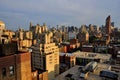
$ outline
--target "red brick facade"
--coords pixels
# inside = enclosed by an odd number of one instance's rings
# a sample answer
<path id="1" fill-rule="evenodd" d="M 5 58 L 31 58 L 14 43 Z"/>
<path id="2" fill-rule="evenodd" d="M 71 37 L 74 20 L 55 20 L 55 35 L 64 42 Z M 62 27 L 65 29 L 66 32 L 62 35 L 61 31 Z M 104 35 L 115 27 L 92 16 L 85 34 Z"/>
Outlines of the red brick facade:
<path id="1" fill-rule="evenodd" d="M 31 80 L 31 53 L 20 53 L 22 54 L 17 54 L 16 57 L 16 68 L 17 76 L 17 80 Z"/>
<path id="2" fill-rule="evenodd" d="M 10 77 L 10 72 L 9 68 L 10 66 L 14 66 L 15 68 L 15 56 L 13 55 L 10 56 L 0 57 L 0 80 L 16 80 L 16 74 L 15 76 L 16 73 L 14 68 L 14 72 L 12 73 L 15 73 L 11 76 Z M 5 69 L 5 71 L 2 70 Z"/>
<path id="3" fill-rule="evenodd" d="M 29 53 L 21 53 L 17 54 L 7 56 L 1 57 L 0 58 L 0 80 L 31 80 L 31 54 Z"/>
<path id="4" fill-rule="evenodd" d="M 93 47 L 82 47 L 81 50 L 85 52 L 93 52 Z"/>

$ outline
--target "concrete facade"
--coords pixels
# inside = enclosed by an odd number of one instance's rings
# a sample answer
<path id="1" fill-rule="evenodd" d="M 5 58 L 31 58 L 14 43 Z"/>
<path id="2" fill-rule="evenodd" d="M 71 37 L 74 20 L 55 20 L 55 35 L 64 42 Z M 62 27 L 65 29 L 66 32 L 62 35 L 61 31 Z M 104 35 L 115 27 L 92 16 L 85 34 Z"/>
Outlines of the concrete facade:
<path id="1" fill-rule="evenodd" d="M 48 76 L 49 80 L 55 79 L 53 78 L 59 74 L 59 49 L 56 45 L 55 47 L 55 43 L 50 43 L 48 44 L 41 44 L 37 46 L 35 46 L 32 48 L 33 50 L 32 54 L 33 68 L 37 68 L 45 70 L 48 70 Z"/>
<path id="2" fill-rule="evenodd" d="M 43 34 L 40 40 L 42 40 L 36 44 L 37 45 L 32 46 L 32 51 L 33 49 L 32 56 L 33 68 L 39 68 L 37 69 L 47 70 L 48 72 L 48 78 L 49 80 L 53 80 L 59 73 L 59 50 L 58 46 L 54 45 L 56 44 L 51 41 L 52 33 L 50 32 L 46 33 L 43 33 Z"/>

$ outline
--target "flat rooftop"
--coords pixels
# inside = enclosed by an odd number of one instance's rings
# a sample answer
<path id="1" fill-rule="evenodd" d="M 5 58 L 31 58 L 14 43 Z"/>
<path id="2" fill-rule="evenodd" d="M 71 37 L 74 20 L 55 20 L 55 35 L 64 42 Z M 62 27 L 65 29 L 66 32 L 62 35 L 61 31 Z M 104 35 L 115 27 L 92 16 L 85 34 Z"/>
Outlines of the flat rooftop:
<path id="1" fill-rule="evenodd" d="M 102 59 L 109 60 L 111 57 L 111 55 L 109 54 L 95 53 L 89 52 L 82 52 L 79 51 L 72 53 L 75 54 L 77 58 L 82 58 L 95 59 Z"/>
<path id="2" fill-rule="evenodd" d="M 81 47 L 94 47 L 91 45 L 84 45 Z"/>
<path id="3" fill-rule="evenodd" d="M 80 75 L 80 67 L 84 67 L 83 66 L 75 65 L 75 66 L 66 71 L 58 76 L 57 76 L 55 80 L 66 80 L 65 77 L 66 75 L 71 74 L 72 74 L 72 78 L 74 78 L 76 80 L 81 80 Z M 90 72 L 87 78 L 87 80 L 101 80 L 101 77 L 99 77 L 99 72 L 102 70 L 109 70 L 111 66 L 107 64 L 104 64 L 98 63 L 98 67 L 96 68 L 95 72 Z"/>
<path id="4" fill-rule="evenodd" d="M 76 54 L 68 53 L 59 53 L 60 56 L 65 56 L 63 55 L 70 56 L 74 56 Z"/>

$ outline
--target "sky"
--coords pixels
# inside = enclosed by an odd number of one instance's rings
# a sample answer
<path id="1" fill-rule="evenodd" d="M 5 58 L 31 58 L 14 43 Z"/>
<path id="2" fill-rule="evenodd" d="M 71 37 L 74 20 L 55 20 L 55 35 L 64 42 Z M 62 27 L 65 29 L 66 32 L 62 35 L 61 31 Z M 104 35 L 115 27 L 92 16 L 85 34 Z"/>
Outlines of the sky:
<path id="1" fill-rule="evenodd" d="M 111 19 L 114 23 L 115 21 L 115 27 L 119 27 L 120 29 L 120 0 L 0 0 L 0 20 L 1 20 L 5 23 L 7 28 L 13 30 L 15 30 L 19 28 L 28 29 L 29 29 L 29 23 L 32 22 L 34 26 L 35 25 L 38 24 L 43 25 L 41 24 L 46 23 L 47 26 L 53 26 L 55 27 L 57 25 L 75 26 L 79 27 L 84 24 L 88 25 L 90 24 L 94 24 L 99 26 L 104 25 L 105 25 L 105 20 L 108 15 L 111 15 Z"/>

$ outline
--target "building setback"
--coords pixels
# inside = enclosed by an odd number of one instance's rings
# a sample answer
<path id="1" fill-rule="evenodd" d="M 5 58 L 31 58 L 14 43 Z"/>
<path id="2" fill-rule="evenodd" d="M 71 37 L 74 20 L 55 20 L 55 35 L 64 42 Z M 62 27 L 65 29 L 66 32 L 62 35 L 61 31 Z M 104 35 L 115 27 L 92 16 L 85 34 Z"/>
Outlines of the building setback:
<path id="1" fill-rule="evenodd" d="M 51 37 L 53 36 L 51 32 L 47 32 L 49 33 L 45 33 L 40 36 L 42 37 L 40 41 L 42 42 L 38 42 L 36 45 L 32 46 L 32 52 L 33 50 L 32 55 L 32 63 L 34 64 L 32 64 L 34 69 L 38 69 L 47 70 L 48 72 L 48 80 L 52 80 L 56 78 L 55 77 L 59 74 L 59 50 L 58 46 L 54 45 L 56 44 L 52 42 Z"/>

